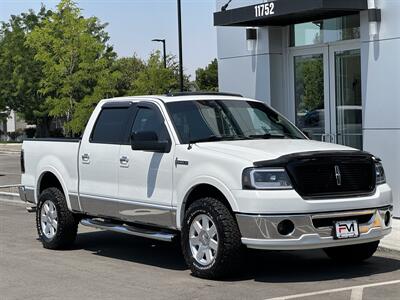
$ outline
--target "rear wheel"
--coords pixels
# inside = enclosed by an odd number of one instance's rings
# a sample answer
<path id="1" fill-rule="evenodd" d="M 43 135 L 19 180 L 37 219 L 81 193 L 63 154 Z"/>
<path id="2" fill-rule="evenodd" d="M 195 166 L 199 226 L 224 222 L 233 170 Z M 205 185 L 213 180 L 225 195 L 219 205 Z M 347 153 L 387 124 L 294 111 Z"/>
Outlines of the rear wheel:
<path id="1" fill-rule="evenodd" d="M 44 248 L 53 249 L 62 249 L 70 247 L 74 242 L 77 234 L 78 222 L 73 213 L 68 209 L 64 195 L 58 188 L 47 188 L 39 195 L 39 204 L 36 213 L 36 222 L 38 234 Z"/>
<path id="2" fill-rule="evenodd" d="M 214 198 L 208 197 L 195 201 L 187 210 L 182 230 L 181 244 L 185 260 L 194 275 L 198 277 L 213 279 L 220 278 L 237 270 L 240 265 L 242 248 L 240 231 L 234 218 L 230 211 L 221 202 Z"/>
<path id="3" fill-rule="evenodd" d="M 354 245 L 326 248 L 324 250 L 327 255 L 331 258 L 338 261 L 343 262 L 349 263 L 354 262 L 360 262 L 370 258 L 376 251 L 379 244 L 379 240 L 374 242 Z"/>

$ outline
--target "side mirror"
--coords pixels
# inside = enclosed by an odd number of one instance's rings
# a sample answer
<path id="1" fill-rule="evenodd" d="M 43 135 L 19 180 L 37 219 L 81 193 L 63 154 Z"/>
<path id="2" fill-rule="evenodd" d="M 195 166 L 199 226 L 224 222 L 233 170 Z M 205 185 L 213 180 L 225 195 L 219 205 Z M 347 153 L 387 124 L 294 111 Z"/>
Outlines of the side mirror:
<path id="1" fill-rule="evenodd" d="M 144 131 L 142 132 L 136 132 L 132 133 L 131 138 L 131 146 L 132 150 L 138 150 L 154 152 L 166 153 L 170 151 L 171 146 L 169 141 L 162 141 L 158 140 L 158 136 L 156 132 L 150 131 Z"/>

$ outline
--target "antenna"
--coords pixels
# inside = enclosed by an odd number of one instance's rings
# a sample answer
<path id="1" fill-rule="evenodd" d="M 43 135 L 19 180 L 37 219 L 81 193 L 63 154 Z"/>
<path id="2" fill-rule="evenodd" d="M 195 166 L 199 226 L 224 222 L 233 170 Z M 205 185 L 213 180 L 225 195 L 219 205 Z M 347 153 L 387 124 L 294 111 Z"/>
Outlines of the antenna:
<path id="1" fill-rule="evenodd" d="M 229 0 L 226 4 L 221 7 L 221 11 L 226 11 L 226 10 L 231 2 L 233 1 L 231 0 Z"/>

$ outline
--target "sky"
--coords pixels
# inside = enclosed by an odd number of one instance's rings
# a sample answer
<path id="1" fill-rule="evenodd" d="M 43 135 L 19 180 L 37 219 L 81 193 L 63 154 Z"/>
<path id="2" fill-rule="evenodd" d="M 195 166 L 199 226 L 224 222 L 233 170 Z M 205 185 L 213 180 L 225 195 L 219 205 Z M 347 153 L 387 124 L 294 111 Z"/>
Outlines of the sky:
<path id="1" fill-rule="evenodd" d="M 162 44 L 150 41 L 155 38 L 166 39 L 167 53 L 178 56 L 177 17 L 177 7 L 176 0 L 75 0 L 79 7 L 83 9 L 83 15 L 87 17 L 92 16 L 98 17 L 102 23 L 108 23 L 106 30 L 110 36 L 110 42 L 120 57 L 131 56 L 135 53 L 145 60 L 153 50 L 162 50 Z M 183 58 L 184 71 L 194 79 L 195 70 L 200 67 L 205 67 L 217 55 L 216 44 L 216 30 L 213 24 L 213 13 L 215 9 L 215 0 L 181 0 L 182 4 Z M 0 21 L 7 21 L 12 14 L 18 14 L 31 8 L 38 12 L 42 2 L 47 8 L 54 9 L 58 1 L 54 0 L 0 0 Z"/>

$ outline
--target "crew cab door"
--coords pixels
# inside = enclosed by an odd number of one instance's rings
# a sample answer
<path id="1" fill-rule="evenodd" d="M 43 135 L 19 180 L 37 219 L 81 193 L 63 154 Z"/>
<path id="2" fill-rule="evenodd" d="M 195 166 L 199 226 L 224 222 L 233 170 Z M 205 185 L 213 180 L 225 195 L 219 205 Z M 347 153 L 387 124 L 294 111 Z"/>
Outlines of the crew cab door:
<path id="1" fill-rule="evenodd" d="M 80 175 L 79 194 L 80 203 L 84 212 L 94 215 L 107 216 L 117 216 L 112 208 L 114 203 L 118 197 L 118 183 L 119 155 L 121 144 L 127 133 L 129 123 L 132 118 L 133 106 L 131 102 L 116 102 L 104 104 L 101 109 L 90 133 L 85 133 L 82 141 L 78 159 Z"/>
<path id="2" fill-rule="evenodd" d="M 159 108 L 155 103 L 145 102 L 141 102 L 136 105 L 135 117 L 129 132 L 129 144 L 121 145 L 120 151 L 119 176 L 119 198 L 129 202 L 131 204 L 130 209 L 122 213 L 132 221 L 168 227 L 175 227 L 173 218 L 174 210 L 171 206 L 173 192 L 172 179 L 174 150 L 164 116 Z M 157 151 L 146 149 L 137 149 L 141 146 L 131 146 L 136 141 L 131 141 L 132 134 L 138 136 L 153 135 L 154 139 L 169 144 L 167 151 Z"/>

